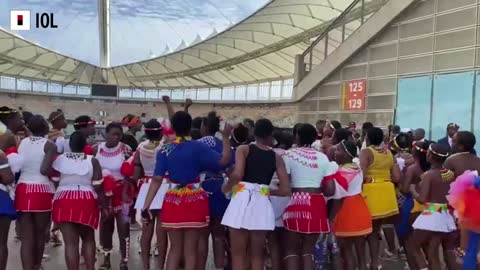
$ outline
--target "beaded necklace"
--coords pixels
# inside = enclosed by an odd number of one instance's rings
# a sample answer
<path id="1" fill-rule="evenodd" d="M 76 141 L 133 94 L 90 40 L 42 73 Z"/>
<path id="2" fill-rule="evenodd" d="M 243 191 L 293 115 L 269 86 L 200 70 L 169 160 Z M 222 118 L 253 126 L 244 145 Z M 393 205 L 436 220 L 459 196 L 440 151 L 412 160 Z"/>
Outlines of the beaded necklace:
<path id="1" fill-rule="evenodd" d="M 122 153 L 124 149 L 123 148 L 123 143 L 118 143 L 116 147 L 110 148 L 107 147 L 106 144 L 102 147 L 100 149 L 99 154 L 105 157 L 110 158 L 114 157 Z"/>
<path id="2" fill-rule="evenodd" d="M 191 139 L 191 137 L 189 136 L 184 136 L 180 137 L 176 137 L 176 139 L 171 143 L 180 144 L 181 142 L 190 141 Z"/>
<path id="3" fill-rule="evenodd" d="M 83 152 L 81 153 L 68 152 L 64 154 L 66 158 L 76 160 L 83 159 L 85 158 L 85 154 Z"/>
<path id="4" fill-rule="evenodd" d="M 356 170 L 359 168 L 357 164 L 352 162 L 351 163 L 347 163 L 342 165 L 342 168 L 344 168 Z"/>
<path id="5" fill-rule="evenodd" d="M 454 172 L 448 169 L 444 168 L 440 169 L 441 178 L 443 182 L 448 182 L 452 181 L 455 177 Z"/>

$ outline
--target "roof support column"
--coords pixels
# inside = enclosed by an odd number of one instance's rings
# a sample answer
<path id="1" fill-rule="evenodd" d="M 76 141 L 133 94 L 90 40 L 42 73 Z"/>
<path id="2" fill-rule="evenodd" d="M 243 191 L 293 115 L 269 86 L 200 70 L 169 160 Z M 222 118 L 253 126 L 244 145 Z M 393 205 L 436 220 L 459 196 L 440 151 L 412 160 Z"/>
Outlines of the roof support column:
<path id="1" fill-rule="evenodd" d="M 100 65 L 102 68 L 106 68 L 110 67 L 110 0 L 98 0 L 98 8 L 99 38 L 100 60 Z"/>

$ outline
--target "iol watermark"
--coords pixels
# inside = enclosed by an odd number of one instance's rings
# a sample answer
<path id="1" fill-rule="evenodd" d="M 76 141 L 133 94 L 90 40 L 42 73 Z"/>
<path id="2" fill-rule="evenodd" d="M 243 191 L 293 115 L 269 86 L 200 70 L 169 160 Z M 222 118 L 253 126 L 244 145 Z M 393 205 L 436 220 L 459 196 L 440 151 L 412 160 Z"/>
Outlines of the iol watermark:
<path id="1" fill-rule="evenodd" d="M 31 28 L 31 10 L 10 10 L 10 29 L 15 31 L 30 30 Z M 54 21 L 54 13 L 35 13 L 35 22 L 34 27 L 38 29 L 41 28 L 58 28 Z"/>

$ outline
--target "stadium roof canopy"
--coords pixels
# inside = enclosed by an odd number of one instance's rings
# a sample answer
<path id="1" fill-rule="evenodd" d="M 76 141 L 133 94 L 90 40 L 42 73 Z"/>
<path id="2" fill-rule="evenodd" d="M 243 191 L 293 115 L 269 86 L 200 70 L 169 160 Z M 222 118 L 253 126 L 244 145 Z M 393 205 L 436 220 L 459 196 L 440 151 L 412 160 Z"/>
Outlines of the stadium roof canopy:
<path id="1" fill-rule="evenodd" d="M 291 78 L 294 72 L 295 56 L 303 52 L 314 38 L 351 4 L 353 0 L 273 0 L 247 18 L 222 32 L 204 40 L 196 40 L 190 46 L 165 55 L 134 63 L 104 68 L 63 55 L 40 46 L 11 33 L 7 29 L 0 28 L 0 75 L 24 78 L 34 80 L 45 80 L 54 81 L 64 84 L 115 84 L 121 87 L 142 88 L 172 88 L 221 87 L 231 85 L 255 83 L 280 79 Z M 366 0 L 365 9 L 374 8 L 382 0 Z M 332 40 L 341 40 L 341 33 L 339 37 L 328 37 Z"/>

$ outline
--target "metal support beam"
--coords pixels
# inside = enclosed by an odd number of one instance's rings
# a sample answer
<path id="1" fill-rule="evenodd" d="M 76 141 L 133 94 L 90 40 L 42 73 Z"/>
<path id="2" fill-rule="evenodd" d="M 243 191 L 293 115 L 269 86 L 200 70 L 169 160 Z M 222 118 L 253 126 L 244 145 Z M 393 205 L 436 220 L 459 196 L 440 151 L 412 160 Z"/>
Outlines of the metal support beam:
<path id="1" fill-rule="evenodd" d="M 106 68 L 110 67 L 110 0 L 98 0 L 98 16 L 99 38 L 100 60 L 100 65 L 102 68 Z"/>
<path id="2" fill-rule="evenodd" d="M 319 65 L 303 78 L 304 79 L 295 85 L 294 92 L 293 101 L 300 101 L 313 89 L 317 87 L 330 75 L 336 70 L 352 56 L 363 47 L 393 21 L 398 16 L 403 12 L 411 5 L 418 0 L 404 0 L 400 1 L 392 0 L 389 1 L 366 21 L 365 23 L 338 47 Z"/>

